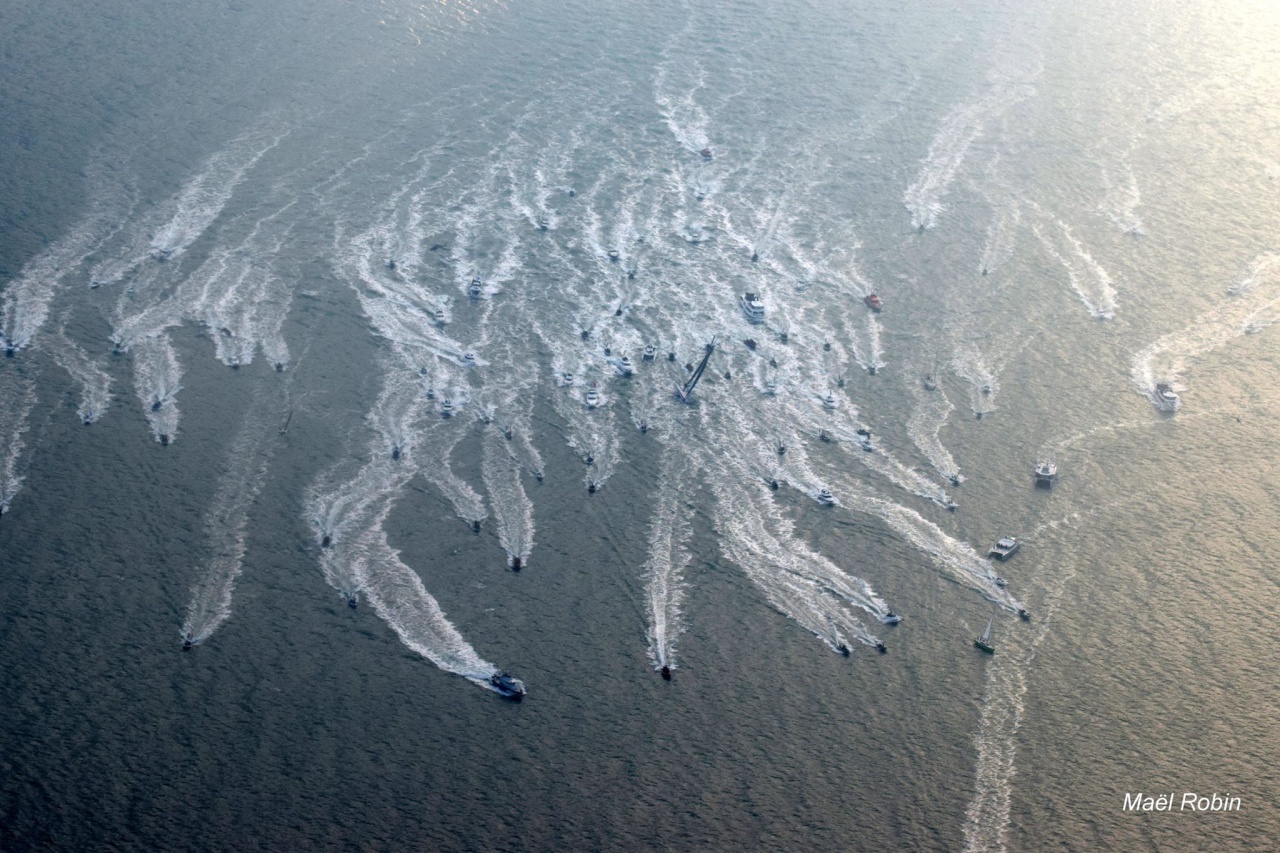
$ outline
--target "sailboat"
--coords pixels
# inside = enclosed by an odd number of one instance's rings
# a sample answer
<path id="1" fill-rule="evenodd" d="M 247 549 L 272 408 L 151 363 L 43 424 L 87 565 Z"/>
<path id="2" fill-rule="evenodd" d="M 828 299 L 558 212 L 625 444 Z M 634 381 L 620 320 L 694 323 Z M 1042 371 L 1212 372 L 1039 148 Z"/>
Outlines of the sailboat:
<path id="1" fill-rule="evenodd" d="M 992 644 L 990 636 L 993 625 L 994 617 L 991 617 L 987 627 L 982 636 L 974 640 L 975 646 L 982 651 L 992 655 L 996 652 Z"/>

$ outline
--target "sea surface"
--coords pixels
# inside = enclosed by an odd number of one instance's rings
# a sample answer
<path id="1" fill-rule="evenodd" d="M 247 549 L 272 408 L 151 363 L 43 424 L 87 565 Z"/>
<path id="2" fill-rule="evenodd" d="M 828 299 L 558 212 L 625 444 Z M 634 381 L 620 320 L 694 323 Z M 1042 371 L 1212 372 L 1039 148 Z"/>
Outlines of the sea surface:
<path id="1" fill-rule="evenodd" d="M 56 1 L 0 8 L 0 508 L 0 850 L 1280 850 L 1280 538 L 1280 104 L 1280 10 L 1261 0 L 866 2 L 258 2 Z M 1234 795 L 1242 806 L 1231 813 L 1125 813 L 1134 792 Z M 528 695 L 514 703 L 491 688 L 498 671 L 520 678 Z M 985 556 L 1001 535 L 1022 543 L 1007 563 Z M 675 398 L 711 346 L 704 374 L 683 403 Z M 1032 484 L 1039 462 L 1058 466 L 1052 490 Z M 748 292 L 765 305 L 762 323 L 742 309 Z M 1176 411 L 1161 411 L 1160 385 L 1177 393 Z M 994 656 L 973 647 L 990 622 Z"/>

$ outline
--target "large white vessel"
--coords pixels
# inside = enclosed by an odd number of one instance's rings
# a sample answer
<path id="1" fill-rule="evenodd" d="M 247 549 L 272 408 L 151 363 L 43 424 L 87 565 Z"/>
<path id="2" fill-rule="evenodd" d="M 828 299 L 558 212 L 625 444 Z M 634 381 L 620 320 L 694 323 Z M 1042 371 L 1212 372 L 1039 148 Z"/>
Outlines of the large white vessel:
<path id="1" fill-rule="evenodd" d="M 765 318 L 765 307 L 763 301 L 759 298 L 757 294 L 750 292 L 745 292 L 740 301 L 741 306 L 744 313 L 749 322 L 756 323 L 762 323 Z"/>

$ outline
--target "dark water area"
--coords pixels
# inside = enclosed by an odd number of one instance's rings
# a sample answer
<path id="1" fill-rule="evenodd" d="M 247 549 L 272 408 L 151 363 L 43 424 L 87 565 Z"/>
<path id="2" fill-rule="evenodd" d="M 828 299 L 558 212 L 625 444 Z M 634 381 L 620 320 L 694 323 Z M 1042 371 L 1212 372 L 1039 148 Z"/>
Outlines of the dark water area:
<path id="1" fill-rule="evenodd" d="M 1280 267 L 1274 11 L 1260 4 L 839 4 L 246 3 L 193 7 L 139 1 L 99 8 L 68 1 L 0 9 L 0 334 L 14 351 L 0 374 L 0 849 L 859 850 L 1265 850 L 1280 847 L 1277 586 Z M 1126 793 L 1239 795 L 1238 812 L 1125 812 Z M 672 397 L 713 336 L 719 344 L 689 406 Z M 518 676 L 529 693 L 517 704 L 489 689 L 498 670 Z M 984 560 L 990 543 L 1012 534 L 1024 548 L 1005 564 Z M 1049 459 L 1060 471 L 1053 490 L 1033 488 L 1031 468 Z M 762 323 L 741 308 L 748 291 L 764 301 Z M 972 646 L 991 619 L 996 655 Z"/>

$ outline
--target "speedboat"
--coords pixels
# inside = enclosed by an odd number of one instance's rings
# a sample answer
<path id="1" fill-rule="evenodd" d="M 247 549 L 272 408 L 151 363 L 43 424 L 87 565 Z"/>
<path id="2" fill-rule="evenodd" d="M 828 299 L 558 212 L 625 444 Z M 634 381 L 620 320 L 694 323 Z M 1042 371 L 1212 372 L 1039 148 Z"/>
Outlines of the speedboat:
<path id="1" fill-rule="evenodd" d="M 446 398 L 442 401 L 441 408 L 441 417 L 447 419 L 452 417 L 455 408 L 450 399 Z"/>
<path id="2" fill-rule="evenodd" d="M 837 651 L 844 657 L 849 657 L 850 651 L 846 643 L 840 642 L 837 647 Z"/>
<path id="3" fill-rule="evenodd" d="M 871 439 L 871 433 L 869 429 L 862 428 L 857 430 L 858 439 L 862 449 L 869 452 L 874 450 L 874 449 Z"/>
<path id="4" fill-rule="evenodd" d="M 877 641 L 876 646 L 877 651 L 881 654 L 887 654 L 887 647 L 882 643 L 884 642 Z"/>
<path id="5" fill-rule="evenodd" d="M 833 495 L 828 488 L 824 487 L 819 490 L 817 496 L 817 500 L 824 505 L 834 505 L 836 501 Z"/>
<path id="6" fill-rule="evenodd" d="M 1042 460 L 1035 468 L 1035 485 L 1046 488 L 1052 487 L 1057 478 L 1057 468 L 1055 464 L 1047 460 Z"/>
<path id="7" fill-rule="evenodd" d="M 1180 403 L 1180 398 L 1169 383 L 1158 383 L 1155 388 L 1155 402 L 1159 410 L 1167 412 L 1172 412 L 1178 410 Z"/>
<path id="8" fill-rule="evenodd" d="M 515 571 L 520 571 L 523 566 L 523 562 L 521 556 L 513 556 L 511 562 L 511 568 Z"/>
<path id="9" fill-rule="evenodd" d="M 479 299 L 482 294 L 482 283 L 479 278 L 471 280 L 468 290 L 469 296 L 474 299 Z"/>
<path id="10" fill-rule="evenodd" d="M 661 669 L 661 675 L 663 679 L 669 681 L 672 679 L 672 675 L 670 667 L 668 665 L 664 665 Z"/>
<path id="11" fill-rule="evenodd" d="M 974 640 L 974 645 L 982 651 L 989 654 L 995 654 L 994 646 L 992 645 L 990 636 L 993 623 L 993 616 L 989 621 L 987 628 L 982 635 Z"/>
<path id="12" fill-rule="evenodd" d="M 656 357 L 656 347 L 651 344 L 645 346 L 642 356 L 643 360 L 650 362 L 654 361 Z"/>
<path id="13" fill-rule="evenodd" d="M 864 300 L 865 304 L 872 310 L 879 313 L 884 305 L 880 297 L 876 293 L 871 293 L 866 296 Z"/>
<path id="14" fill-rule="evenodd" d="M 347 601 L 348 607 L 352 609 L 357 609 L 358 601 L 357 594 L 353 592 L 348 596 Z"/>
<path id="15" fill-rule="evenodd" d="M 890 611 L 878 618 L 882 623 L 888 625 L 894 625 L 899 623 L 902 621 L 902 617 Z"/>
<path id="16" fill-rule="evenodd" d="M 835 410 L 838 405 L 837 399 L 832 392 L 828 392 L 822 399 L 823 407 L 828 410 Z"/>
<path id="17" fill-rule="evenodd" d="M 632 376 L 634 371 L 633 365 L 629 357 L 624 355 L 619 360 L 617 364 L 617 368 L 621 375 L 626 376 Z"/>
<path id="18" fill-rule="evenodd" d="M 764 304 L 760 299 L 757 294 L 750 292 L 745 292 L 741 298 L 740 304 L 745 315 L 749 322 L 754 323 L 762 323 L 765 318 L 765 308 Z"/>
<path id="19" fill-rule="evenodd" d="M 590 409 L 594 409 L 599 405 L 600 401 L 599 395 L 594 384 L 587 391 L 585 397 L 585 404 Z"/>
<path id="20" fill-rule="evenodd" d="M 505 697 L 518 700 L 522 699 L 526 692 L 522 682 L 504 671 L 499 671 L 492 675 L 489 682 L 492 688 Z"/>
<path id="21" fill-rule="evenodd" d="M 988 552 L 988 557 L 992 557 L 999 560 L 1005 560 L 1012 556 L 1020 547 L 1020 543 L 1013 537 L 1001 537 Z"/>

